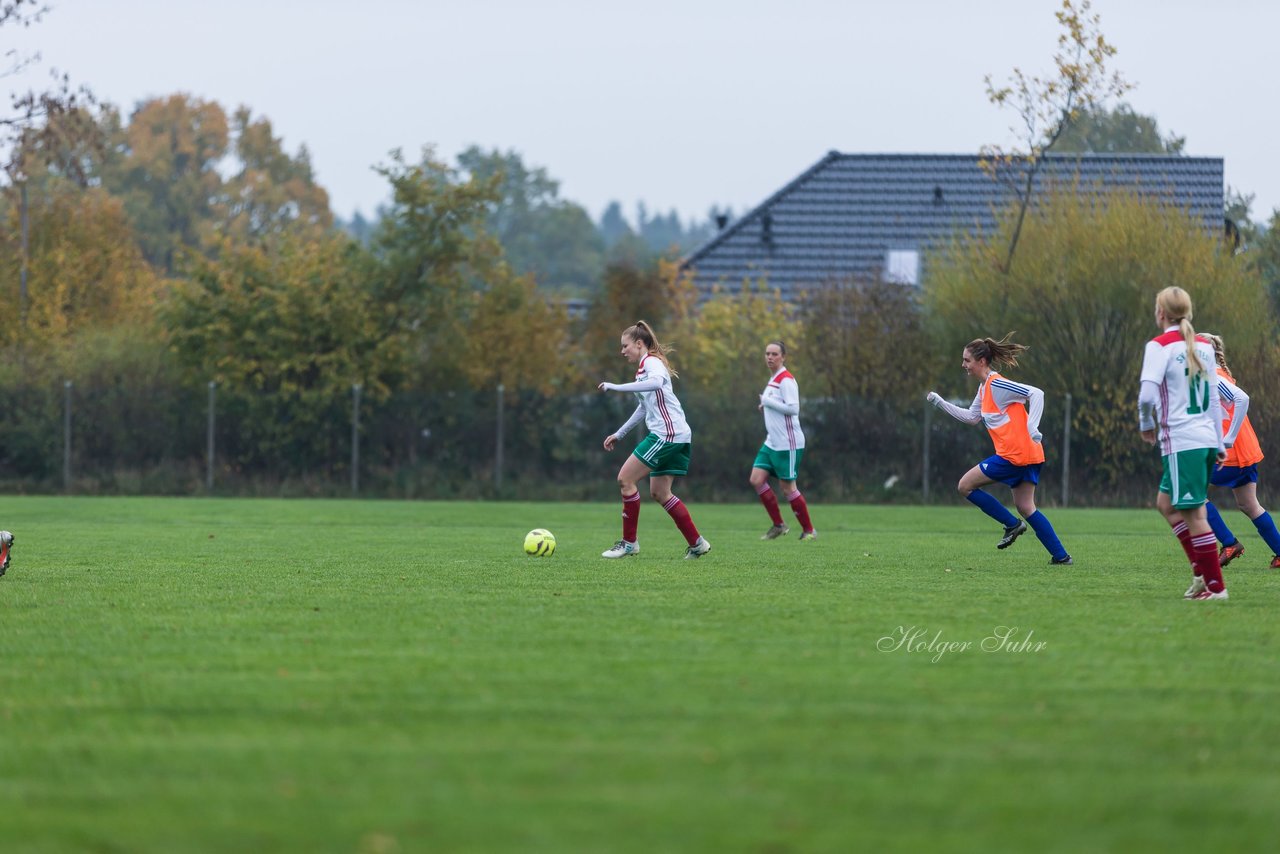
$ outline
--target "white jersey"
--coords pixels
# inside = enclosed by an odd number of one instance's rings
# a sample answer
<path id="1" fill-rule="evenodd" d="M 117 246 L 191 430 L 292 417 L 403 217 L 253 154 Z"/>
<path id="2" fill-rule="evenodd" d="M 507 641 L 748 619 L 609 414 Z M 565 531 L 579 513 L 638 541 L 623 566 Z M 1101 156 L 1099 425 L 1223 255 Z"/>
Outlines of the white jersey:
<path id="1" fill-rule="evenodd" d="M 1163 456 L 1188 450 L 1223 447 L 1218 383 L 1215 374 L 1215 355 L 1213 345 L 1202 338 L 1196 338 L 1195 351 L 1204 369 L 1200 374 L 1189 375 L 1185 339 L 1176 326 L 1148 342 L 1145 349 L 1141 377 L 1143 387 L 1140 398 L 1140 430 L 1156 429 Z"/>
<path id="2" fill-rule="evenodd" d="M 800 425 L 799 415 L 800 403 L 798 385 L 793 375 L 785 367 L 772 377 L 760 397 L 766 430 L 765 446 L 775 451 L 790 451 L 804 449 L 805 437 Z"/>
<path id="3" fill-rule="evenodd" d="M 685 443 L 691 442 L 692 434 L 681 405 L 673 390 L 671 375 L 667 367 L 660 358 L 647 354 L 639 363 L 635 383 L 623 384 L 605 383 L 606 388 L 622 391 L 634 391 L 639 403 L 634 413 L 614 434 L 620 438 L 632 429 L 643 418 L 649 431 L 664 442 Z"/>

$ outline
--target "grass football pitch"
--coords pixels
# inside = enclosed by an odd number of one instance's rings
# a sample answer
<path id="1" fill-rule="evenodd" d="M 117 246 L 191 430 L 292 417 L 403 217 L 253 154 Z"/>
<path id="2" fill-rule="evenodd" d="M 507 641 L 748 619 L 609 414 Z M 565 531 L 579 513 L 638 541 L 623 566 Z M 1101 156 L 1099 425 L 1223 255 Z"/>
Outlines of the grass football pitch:
<path id="1" fill-rule="evenodd" d="M 1249 522 L 1230 517 L 1248 551 L 1227 570 L 1230 602 L 1183 602 L 1189 571 L 1176 542 L 1155 511 L 1048 510 L 1076 565 L 1056 568 L 1030 532 L 1005 552 L 994 548 L 1000 529 L 974 508 L 813 507 L 819 540 L 760 542 L 767 520 L 759 505 L 690 507 L 714 551 L 701 560 L 683 560 L 684 541 L 652 501 L 642 509 L 639 557 L 609 562 L 598 557 L 618 536 L 618 504 L 559 504 L 68 498 L 0 498 L 0 526 L 18 534 L 10 573 L 0 581 L 0 850 L 7 852 L 882 851 L 1272 851 L 1280 832 L 1280 580 Z M 520 541 L 532 527 L 549 527 L 559 538 L 554 558 L 525 558 Z"/>

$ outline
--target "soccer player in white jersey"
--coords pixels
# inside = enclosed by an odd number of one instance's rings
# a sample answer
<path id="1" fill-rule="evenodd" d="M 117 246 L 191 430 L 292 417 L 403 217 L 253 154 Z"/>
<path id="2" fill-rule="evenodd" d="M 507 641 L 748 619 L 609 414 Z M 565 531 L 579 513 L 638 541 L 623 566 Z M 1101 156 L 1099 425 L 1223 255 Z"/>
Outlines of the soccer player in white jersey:
<path id="1" fill-rule="evenodd" d="M 621 334 L 621 355 L 637 367 L 635 382 L 619 384 L 603 382 L 597 387 L 603 391 L 634 392 L 639 402 L 632 416 L 603 442 L 604 450 L 611 451 L 619 440 L 643 420 L 649 432 L 623 464 L 617 476 L 623 503 L 622 538 L 601 555 L 606 558 L 634 557 L 639 551 L 637 534 L 640 509 L 638 481 L 648 476 L 651 496 L 665 508 L 688 543 L 685 558 L 698 558 L 710 551 L 711 545 L 699 533 L 685 505 L 671 491 L 674 477 L 687 475 L 691 448 L 691 429 L 672 387 L 672 378 L 677 375 L 670 367 L 666 354 L 670 349 L 659 344 L 650 326 L 642 319 Z"/>
<path id="2" fill-rule="evenodd" d="M 764 414 L 766 438 L 756 456 L 750 476 L 750 481 L 771 519 L 772 527 L 760 538 L 766 540 L 776 539 L 790 531 L 782 519 L 777 498 L 769 483 L 769 476 L 777 477 L 784 498 L 789 502 L 802 529 L 800 541 L 816 539 L 817 535 L 811 522 L 806 502 L 796 483 L 798 470 L 805 449 L 805 437 L 799 421 L 800 400 L 797 381 L 785 366 L 787 351 L 784 341 L 774 340 L 765 345 L 765 361 L 770 373 L 770 379 L 760 398 L 759 408 Z"/>
<path id="3" fill-rule="evenodd" d="M 962 351 L 962 367 L 968 375 L 981 381 L 978 391 L 968 410 L 954 405 L 930 391 L 926 400 L 961 421 L 973 425 L 983 422 L 992 438 L 995 452 L 965 473 L 957 484 L 958 491 L 985 513 L 1003 525 L 1004 533 L 996 548 L 1006 549 L 1030 526 L 1051 557 L 1050 565 L 1073 565 L 1073 560 L 1060 541 L 1049 519 L 1035 506 L 1035 489 L 1045 457 L 1039 429 L 1044 397 L 1040 388 L 1008 380 L 993 368 L 998 365 L 1018 366 L 1017 358 L 1028 346 L 1010 342 L 1012 332 L 1000 340 L 985 338 L 972 340 Z M 1011 487 L 1015 505 L 1025 522 L 1017 519 L 992 495 L 981 488 L 997 481 Z"/>
<path id="4" fill-rule="evenodd" d="M 1227 599 L 1215 537 L 1206 517 L 1207 490 L 1216 463 L 1226 460 L 1218 386 L 1214 373 L 1215 355 L 1211 342 L 1196 336 L 1192 324 L 1192 298 L 1180 287 L 1168 287 L 1156 294 L 1155 322 L 1164 332 L 1147 343 L 1144 353 L 1139 400 L 1139 425 L 1142 438 L 1150 444 L 1160 443 L 1163 472 L 1156 505 L 1171 526 L 1192 565 L 1193 580 L 1184 597 L 1193 600 Z"/>
<path id="5" fill-rule="evenodd" d="M 10 564 L 10 553 L 15 537 L 8 531 L 0 531 L 0 576 L 3 576 Z"/>

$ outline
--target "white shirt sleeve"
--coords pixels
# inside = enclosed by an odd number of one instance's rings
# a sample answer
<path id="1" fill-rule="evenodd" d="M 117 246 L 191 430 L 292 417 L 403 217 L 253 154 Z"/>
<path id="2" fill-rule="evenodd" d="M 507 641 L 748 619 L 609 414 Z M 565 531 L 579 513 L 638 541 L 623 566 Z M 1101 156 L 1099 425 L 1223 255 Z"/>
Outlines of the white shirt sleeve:
<path id="1" fill-rule="evenodd" d="M 1223 377 L 1218 378 L 1218 389 L 1220 400 L 1225 400 L 1234 404 L 1232 418 L 1226 434 L 1223 440 L 1226 447 L 1231 447 L 1234 443 L 1244 422 L 1250 403 L 1249 395 L 1245 391 Z"/>
<path id="2" fill-rule="evenodd" d="M 658 377 L 650 377 L 645 379 L 628 383 L 617 384 L 608 382 L 602 383 L 603 387 L 607 390 L 626 392 L 644 392 L 653 391 L 661 388 L 663 383 L 662 378 Z"/>
<path id="3" fill-rule="evenodd" d="M 1163 347 L 1154 341 L 1148 341 L 1145 348 L 1140 378 L 1139 413 L 1140 430 L 1145 431 L 1155 429 L 1156 425 L 1155 413 L 1158 408 L 1160 399 L 1160 388 L 1165 378 L 1166 354 Z"/>
<path id="4" fill-rule="evenodd" d="M 638 405 L 634 412 L 626 422 L 619 428 L 615 431 L 613 435 L 620 439 L 628 433 L 639 423 L 644 419 L 644 410 L 643 405 Z"/>
<path id="5" fill-rule="evenodd" d="M 761 395 L 760 401 L 764 406 L 786 415 L 798 416 L 800 407 L 798 384 L 794 379 L 786 378 L 779 385 L 779 393 L 783 399 L 779 400 L 766 395 Z"/>
<path id="6" fill-rule="evenodd" d="M 1141 431 L 1155 430 L 1156 426 L 1155 414 L 1158 407 L 1160 398 L 1159 389 L 1159 384 L 1148 380 L 1142 380 L 1138 402 L 1139 414 L 1139 427 Z"/>
<path id="7" fill-rule="evenodd" d="M 1143 382 L 1152 382 L 1158 386 L 1164 381 L 1166 364 L 1166 354 L 1163 347 L 1155 341 L 1149 341 L 1145 347 L 1141 374 L 1139 379 Z"/>
<path id="8" fill-rule="evenodd" d="M 1028 432 L 1032 440 L 1038 443 L 1042 441 L 1042 435 L 1039 429 L 1039 425 L 1044 411 L 1044 394 L 1042 390 L 1033 386 L 1026 386 L 1029 390 L 1027 406 L 1028 413 L 1027 420 Z"/>
<path id="9" fill-rule="evenodd" d="M 1223 414 L 1219 394 L 1218 384 L 1211 381 L 1207 383 L 1209 391 L 1209 413 L 1213 419 L 1214 430 L 1217 442 L 1217 449 L 1220 453 L 1225 451 L 1224 439 L 1222 429 Z"/>
<path id="10" fill-rule="evenodd" d="M 979 390 L 969 408 L 965 409 L 954 405 L 932 391 L 928 399 L 936 407 L 946 412 L 956 419 L 966 424 L 975 425 L 981 421 L 981 390 Z"/>

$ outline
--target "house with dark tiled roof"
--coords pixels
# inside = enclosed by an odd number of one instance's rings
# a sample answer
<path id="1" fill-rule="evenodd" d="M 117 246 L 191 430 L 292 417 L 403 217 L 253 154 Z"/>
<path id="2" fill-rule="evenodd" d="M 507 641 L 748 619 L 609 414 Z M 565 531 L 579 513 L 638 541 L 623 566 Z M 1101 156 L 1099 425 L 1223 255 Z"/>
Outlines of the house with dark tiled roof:
<path id="1" fill-rule="evenodd" d="M 991 231 L 996 226 L 996 210 L 1015 198 L 1007 180 L 997 180 L 982 170 L 978 155 L 848 154 L 833 151 L 689 255 L 682 263 L 704 294 L 717 286 L 734 293 L 747 281 L 765 280 L 785 296 L 833 280 L 876 278 L 917 285 L 928 272 L 923 268 L 927 250 L 959 229 Z M 1224 164 L 1221 158 L 1132 154 L 1049 154 L 1036 178 L 1037 190 L 1052 184 L 1074 183 L 1082 187 L 1124 187 L 1184 209 L 1209 230 L 1223 230 Z M 1001 177 L 1017 181 L 1017 173 Z"/>

